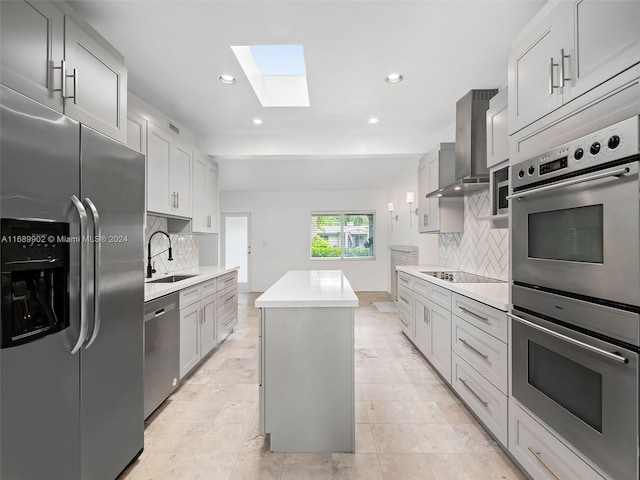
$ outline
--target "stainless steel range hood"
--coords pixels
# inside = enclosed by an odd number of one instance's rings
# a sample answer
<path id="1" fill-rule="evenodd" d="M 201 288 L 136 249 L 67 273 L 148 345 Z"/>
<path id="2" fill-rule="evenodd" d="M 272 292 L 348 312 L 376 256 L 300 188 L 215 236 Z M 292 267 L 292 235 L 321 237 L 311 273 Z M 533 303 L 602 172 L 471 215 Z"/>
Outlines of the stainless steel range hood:
<path id="1" fill-rule="evenodd" d="M 452 178 L 441 180 L 439 189 L 427 195 L 427 197 L 451 197 L 468 195 L 489 188 L 489 171 L 486 164 L 486 112 L 489 107 L 489 100 L 497 93 L 499 89 L 487 89 L 485 90 L 472 90 L 456 103 L 455 169 L 444 169 L 454 172 Z"/>

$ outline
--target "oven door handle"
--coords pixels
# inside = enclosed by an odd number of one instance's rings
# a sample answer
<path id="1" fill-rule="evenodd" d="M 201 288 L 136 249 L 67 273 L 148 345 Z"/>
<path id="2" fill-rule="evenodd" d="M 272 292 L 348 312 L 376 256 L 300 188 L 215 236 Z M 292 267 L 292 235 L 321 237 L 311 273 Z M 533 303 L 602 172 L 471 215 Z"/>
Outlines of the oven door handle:
<path id="1" fill-rule="evenodd" d="M 576 178 L 548 185 L 531 190 L 510 195 L 505 198 L 508 200 L 517 199 L 521 199 L 527 196 L 544 192 L 577 184 L 596 180 L 612 176 L 619 177 L 630 172 L 630 169 L 625 167 L 612 171 L 603 172 L 589 176 Z"/>
<path id="2" fill-rule="evenodd" d="M 556 332 L 545 327 L 540 326 L 534 323 L 517 316 L 511 314 L 507 312 L 506 315 L 514 320 L 516 320 L 530 327 L 572 344 L 585 349 L 602 356 L 620 363 L 626 364 L 630 362 L 628 359 L 618 354 L 609 352 L 607 351 L 577 340 Z"/>

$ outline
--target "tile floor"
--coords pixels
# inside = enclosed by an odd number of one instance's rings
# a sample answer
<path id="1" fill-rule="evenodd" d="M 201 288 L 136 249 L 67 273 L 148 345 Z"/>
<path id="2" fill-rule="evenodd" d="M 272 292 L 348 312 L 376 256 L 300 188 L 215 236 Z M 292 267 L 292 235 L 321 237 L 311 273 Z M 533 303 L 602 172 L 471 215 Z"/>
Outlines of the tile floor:
<path id="1" fill-rule="evenodd" d="M 383 292 L 358 292 L 360 307 L 356 309 L 355 335 L 356 363 L 356 454 L 306 453 L 269 453 L 267 440 L 258 433 L 258 310 L 252 306 L 257 294 L 240 294 L 239 322 L 234 332 L 183 384 L 146 422 L 144 453 L 117 480 L 342 480 L 355 479 L 378 480 L 447 480 L 522 479 L 526 478 L 488 435 L 400 332 L 395 313 L 380 313 L 371 302 L 390 301 L 390 296 Z"/>

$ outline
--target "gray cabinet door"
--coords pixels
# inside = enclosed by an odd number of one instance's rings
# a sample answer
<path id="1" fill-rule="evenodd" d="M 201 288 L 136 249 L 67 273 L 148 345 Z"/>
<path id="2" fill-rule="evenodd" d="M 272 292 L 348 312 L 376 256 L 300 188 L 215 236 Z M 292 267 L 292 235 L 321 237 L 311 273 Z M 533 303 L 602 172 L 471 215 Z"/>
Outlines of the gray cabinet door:
<path id="1" fill-rule="evenodd" d="M 446 309 L 432 302 L 429 302 L 429 319 L 432 337 L 432 349 L 431 354 L 428 358 L 441 375 L 451 384 L 451 313 Z"/>
<path id="2" fill-rule="evenodd" d="M 607 2 L 582 0 L 575 2 L 573 13 L 573 25 L 575 25 L 575 32 L 571 54 L 571 71 L 566 74 L 571 80 L 563 92 L 563 101 L 565 102 L 580 95 L 602 83 L 640 61 L 640 1 L 611 1 Z"/>
<path id="3" fill-rule="evenodd" d="M 60 78 L 61 70 L 52 67 L 59 67 L 63 57 L 63 13 L 50 3 L 21 1 L 0 1 L 0 57 L 1 61 L 0 78 L 3 84 L 59 112 L 63 111 L 63 100 L 60 92 L 53 89 L 60 88 Z"/>
<path id="4" fill-rule="evenodd" d="M 65 30 L 64 53 L 66 64 L 67 81 L 64 104 L 64 113 L 78 121 L 91 127 L 121 142 L 126 144 L 127 126 L 126 114 L 127 82 L 127 73 L 122 60 L 73 22 L 69 17 L 65 16 L 64 20 Z"/>
<path id="5" fill-rule="evenodd" d="M 202 319 L 200 326 L 200 356 L 203 357 L 215 347 L 216 343 L 216 325 L 217 321 L 216 316 L 215 295 L 211 295 L 203 299 L 200 303 Z"/>
<path id="6" fill-rule="evenodd" d="M 561 106 L 563 101 L 560 85 L 560 59 L 562 49 L 567 49 L 571 46 L 572 27 L 571 23 L 572 2 L 560 2 L 512 51 L 509 57 L 509 67 L 508 71 L 509 83 L 508 101 L 509 107 L 509 134 L 512 134 Z M 567 59 L 562 59 L 567 67 L 569 63 Z M 550 85 L 559 86 L 551 89 Z"/>
<path id="7" fill-rule="evenodd" d="M 429 302 L 426 298 L 416 295 L 414 299 L 414 313 L 415 335 L 413 339 L 414 342 L 419 349 L 426 357 L 430 357 L 432 354 L 432 334 L 429 316 Z"/>
<path id="8" fill-rule="evenodd" d="M 427 232 L 427 222 L 429 214 L 429 201 L 425 196 L 428 192 L 428 171 L 427 164 L 424 158 L 420 160 L 418 171 L 418 208 L 419 212 L 418 221 L 418 232 Z"/>
<path id="9" fill-rule="evenodd" d="M 172 207 L 175 203 L 175 197 L 174 193 L 171 189 L 172 165 L 171 159 L 173 146 L 171 138 L 164 132 L 149 122 L 148 126 L 147 139 L 147 207 L 148 211 L 164 214 L 172 214 Z"/>
<path id="10" fill-rule="evenodd" d="M 489 108 L 486 113 L 487 137 L 487 167 L 489 168 L 502 162 L 508 159 L 509 155 L 508 128 L 508 94 L 506 88 L 499 91 L 494 97 L 490 99 Z"/>

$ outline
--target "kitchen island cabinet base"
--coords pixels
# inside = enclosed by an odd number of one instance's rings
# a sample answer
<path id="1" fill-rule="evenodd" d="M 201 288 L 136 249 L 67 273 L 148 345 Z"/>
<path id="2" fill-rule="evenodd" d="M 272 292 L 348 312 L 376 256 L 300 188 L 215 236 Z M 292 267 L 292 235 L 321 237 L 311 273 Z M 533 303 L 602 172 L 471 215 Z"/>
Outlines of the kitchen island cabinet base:
<path id="1" fill-rule="evenodd" d="M 355 452 L 354 312 L 355 308 L 331 307 L 310 308 L 306 307 L 280 308 L 261 308 L 260 329 L 260 428 L 262 434 L 269 433 L 271 450 L 275 452 Z"/>

